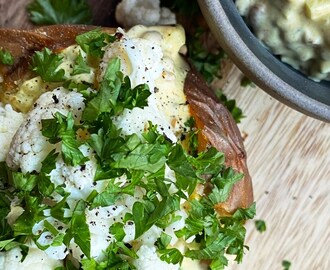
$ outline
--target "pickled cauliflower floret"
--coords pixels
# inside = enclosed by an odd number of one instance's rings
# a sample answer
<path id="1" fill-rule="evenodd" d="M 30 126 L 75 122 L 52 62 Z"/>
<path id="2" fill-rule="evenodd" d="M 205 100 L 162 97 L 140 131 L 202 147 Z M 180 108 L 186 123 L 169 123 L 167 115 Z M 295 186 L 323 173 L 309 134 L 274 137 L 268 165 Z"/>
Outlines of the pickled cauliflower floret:
<path id="1" fill-rule="evenodd" d="M 50 178 L 51 182 L 57 186 L 64 185 L 64 189 L 66 192 L 70 192 L 70 196 L 68 199 L 69 206 L 76 205 L 72 203 L 81 199 L 85 200 L 93 189 L 98 191 L 103 190 L 104 186 L 107 183 L 104 181 L 95 182 L 94 178 L 97 167 L 96 162 L 93 156 L 93 150 L 86 145 L 82 145 L 78 148 L 86 158 L 87 156 L 89 160 L 82 165 L 72 166 L 67 165 L 59 155 L 58 159 L 56 163 L 56 168 L 50 172 Z"/>
<path id="2" fill-rule="evenodd" d="M 0 103 L 0 143 L 1 147 L 0 156 L 0 162 L 5 160 L 9 150 L 12 139 L 16 131 L 24 120 L 24 115 L 13 110 L 13 109 L 10 104 L 2 105 L 4 104 Z"/>
<path id="3" fill-rule="evenodd" d="M 53 91 L 42 94 L 34 105 L 34 108 L 27 114 L 25 122 L 20 126 L 12 140 L 12 142 L 6 160 L 8 166 L 14 169 L 20 168 L 23 173 L 33 172 L 34 171 L 39 172 L 41 168 L 41 163 L 51 150 L 55 149 L 55 145 L 49 143 L 46 137 L 42 136 L 41 129 L 42 125 L 40 120 L 52 118 L 54 113 L 59 112 L 66 115 L 71 111 L 76 122 L 80 120 L 82 112 L 84 108 L 83 96 L 80 94 L 73 91 L 69 91 L 60 86 Z"/>
<path id="4" fill-rule="evenodd" d="M 62 262 L 56 259 L 51 258 L 43 251 L 38 248 L 34 245 L 29 247 L 28 253 L 24 261 L 21 263 L 22 256 L 21 249 L 18 247 L 12 249 L 6 252 L 0 252 L 0 269 L 7 270 L 20 270 L 24 269 L 43 270 L 52 270 L 57 267 L 61 267 L 63 264 Z"/>
<path id="5" fill-rule="evenodd" d="M 168 8 L 160 7 L 160 0 L 124 0 L 117 5 L 116 12 L 116 20 L 126 28 L 136 25 L 140 24 L 147 25 L 166 25 L 175 24 L 176 22 L 175 14 L 171 12 Z"/>

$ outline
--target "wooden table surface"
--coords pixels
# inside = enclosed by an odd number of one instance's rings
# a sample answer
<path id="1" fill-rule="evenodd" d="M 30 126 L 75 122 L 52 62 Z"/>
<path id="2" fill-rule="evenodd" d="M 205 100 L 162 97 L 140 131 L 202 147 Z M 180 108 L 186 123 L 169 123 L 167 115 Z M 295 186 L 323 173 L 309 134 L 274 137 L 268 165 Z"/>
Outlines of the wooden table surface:
<path id="1" fill-rule="evenodd" d="M 256 219 L 266 220 L 267 228 L 266 232 L 262 234 L 256 231 L 253 220 L 247 224 L 247 245 L 251 248 L 246 254 L 243 264 L 233 265 L 229 269 L 242 270 L 270 270 L 283 269 L 281 264 L 284 259 L 292 263 L 290 270 L 330 270 L 330 264 L 330 124 L 313 119 L 287 107 L 271 97 L 257 87 L 240 87 L 240 81 L 243 75 L 230 61 L 225 68 L 224 78 L 213 86 L 222 88 L 229 98 L 235 98 L 246 116 L 239 125 L 241 131 L 245 138 L 249 169 L 253 179 L 255 199 L 257 203 L 257 214 Z M 0 0 L 0 26 L 22 28 L 31 27 L 27 20 L 25 9 L 26 4 L 31 1 L 23 0 L 10 1 Z M 111 23 L 113 13 L 111 1 L 101 6 L 97 1 L 92 1 L 94 14 L 103 14 L 98 19 Z"/>

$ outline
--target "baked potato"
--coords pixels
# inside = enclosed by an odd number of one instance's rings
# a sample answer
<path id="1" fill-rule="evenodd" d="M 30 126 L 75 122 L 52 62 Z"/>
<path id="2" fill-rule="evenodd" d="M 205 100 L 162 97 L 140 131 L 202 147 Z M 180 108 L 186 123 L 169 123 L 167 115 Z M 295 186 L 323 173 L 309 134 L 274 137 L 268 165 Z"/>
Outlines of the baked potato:
<path id="1" fill-rule="evenodd" d="M 5 267 L 11 263 L 16 267 L 28 267 L 37 261 L 42 269 L 73 267 L 88 269 L 171 269 L 201 269 L 222 267 L 227 264 L 226 253 L 236 255 L 235 259 L 239 262 L 244 252 L 244 221 L 254 216 L 252 184 L 246 163 L 246 155 L 239 129 L 225 106 L 219 102 L 198 73 L 179 52 L 186 40 L 181 26 L 152 27 L 136 26 L 129 30 L 80 26 L 48 26 L 27 31 L 23 30 L 0 29 L 0 53 L 9 53 L 13 58 L 12 64 L 0 64 L 0 96 L 3 126 L 7 129 L 2 137 L 1 190 L 2 225 L 0 263 Z"/>

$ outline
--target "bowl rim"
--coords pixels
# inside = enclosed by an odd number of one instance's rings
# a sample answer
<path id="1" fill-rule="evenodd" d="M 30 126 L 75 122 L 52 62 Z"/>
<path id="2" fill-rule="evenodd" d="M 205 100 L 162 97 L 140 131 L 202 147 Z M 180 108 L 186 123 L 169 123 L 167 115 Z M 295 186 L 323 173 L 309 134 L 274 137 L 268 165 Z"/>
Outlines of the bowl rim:
<path id="1" fill-rule="evenodd" d="M 287 82 L 282 79 L 276 74 L 258 58 L 252 48 L 249 47 L 239 32 L 236 24 L 235 27 L 227 13 L 228 8 L 233 8 L 229 5 L 235 5 L 233 0 L 198 0 L 199 5 L 206 21 L 215 37 L 221 46 L 233 61 L 247 77 L 248 77 L 257 85 L 266 92 L 281 102 L 296 110 L 301 112 L 307 115 L 326 122 L 330 122 L 330 106 L 315 99 L 296 89 Z M 248 31 L 248 35 L 244 38 L 250 39 L 253 44 L 253 42 L 259 42 L 252 32 Z M 292 69 L 283 64 L 285 71 L 295 73 Z M 264 48 L 263 50 L 275 61 L 275 57 Z M 242 19 L 237 10 L 237 15 Z M 304 78 L 307 82 L 310 79 Z M 247 27 L 244 22 L 245 27 Z"/>

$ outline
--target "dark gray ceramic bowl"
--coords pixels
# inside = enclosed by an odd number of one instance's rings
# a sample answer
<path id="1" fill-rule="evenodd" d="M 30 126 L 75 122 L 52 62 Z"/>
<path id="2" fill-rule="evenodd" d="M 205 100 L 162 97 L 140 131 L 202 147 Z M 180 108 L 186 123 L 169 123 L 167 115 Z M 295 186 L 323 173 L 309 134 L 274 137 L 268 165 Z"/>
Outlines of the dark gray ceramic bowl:
<path id="1" fill-rule="evenodd" d="M 318 119 L 328 122 L 330 122 L 330 82 L 315 82 L 282 62 L 276 57 L 271 54 L 257 39 L 250 30 L 240 15 L 233 0 L 198 0 L 202 12 L 211 30 L 220 44 L 238 67 L 255 83 L 269 94 L 289 106 L 301 112 Z"/>

